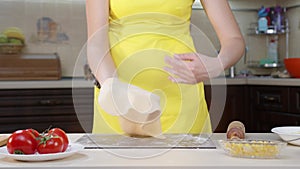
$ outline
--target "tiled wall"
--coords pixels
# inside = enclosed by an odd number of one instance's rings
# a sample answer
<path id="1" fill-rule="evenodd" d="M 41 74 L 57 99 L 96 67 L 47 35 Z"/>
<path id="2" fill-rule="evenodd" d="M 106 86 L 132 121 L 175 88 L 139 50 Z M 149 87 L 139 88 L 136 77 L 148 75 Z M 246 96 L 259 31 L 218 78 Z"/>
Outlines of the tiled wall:
<path id="1" fill-rule="evenodd" d="M 24 31 L 26 38 L 26 47 L 24 52 L 31 53 L 48 53 L 57 52 L 61 58 L 63 76 L 74 76 L 74 68 L 77 70 L 75 76 L 83 76 L 83 66 L 86 62 L 85 58 L 80 55 L 80 52 L 84 46 L 86 41 L 86 29 L 85 6 L 85 0 L 0 0 L 0 31 L 11 26 L 16 26 L 20 28 Z M 251 23 L 256 22 L 257 16 L 255 11 L 239 10 L 242 9 L 259 9 L 261 5 L 268 6 L 274 6 L 278 4 L 285 6 L 299 5 L 300 0 L 230 0 L 231 7 L 234 9 L 234 13 L 241 28 L 242 32 L 245 37 L 248 49 L 247 59 L 242 58 L 236 65 L 237 71 L 245 69 L 248 69 L 244 62 L 252 59 L 256 60 L 265 56 L 266 50 L 264 45 L 266 42 L 264 37 L 250 36 L 247 33 Z M 300 8 L 293 8 L 287 12 L 290 22 L 290 45 L 289 50 L 290 56 L 295 56 L 300 57 L 300 52 L 299 48 L 300 40 Z M 193 10 L 192 22 L 206 34 L 212 42 L 216 49 L 220 48 L 218 40 L 203 10 Z M 53 39 L 44 37 L 38 34 L 38 20 L 44 17 L 50 18 L 55 22 L 57 37 Z M 280 57 L 285 58 L 285 37 L 280 35 Z M 255 73 L 263 73 L 271 70 L 257 69 L 250 69 Z"/>

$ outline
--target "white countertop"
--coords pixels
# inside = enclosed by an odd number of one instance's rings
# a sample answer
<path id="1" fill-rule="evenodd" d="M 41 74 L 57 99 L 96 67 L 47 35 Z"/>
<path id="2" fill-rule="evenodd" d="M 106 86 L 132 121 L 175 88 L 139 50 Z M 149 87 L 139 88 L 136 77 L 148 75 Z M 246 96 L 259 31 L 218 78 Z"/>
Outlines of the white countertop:
<path id="1" fill-rule="evenodd" d="M 247 84 L 250 85 L 266 85 L 283 86 L 300 86 L 300 78 L 265 78 L 261 77 L 256 78 L 254 77 L 252 78 L 247 78 Z"/>
<path id="2" fill-rule="evenodd" d="M 89 81 L 82 78 L 63 78 L 60 80 L 52 80 L 46 81 L 48 80 L 32 81 L 0 81 L 0 89 L 25 89 L 46 88 L 86 88 L 93 87 L 93 81 L 89 80 Z M 209 85 L 207 84 L 220 85 L 262 85 L 285 86 L 300 86 L 300 78 L 281 78 L 259 77 L 249 77 L 247 78 L 218 78 L 207 81 L 203 84 Z"/>
<path id="3" fill-rule="evenodd" d="M 37 80 L 19 81 L 0 81 L 0 89 L 29 89 L 48 88 L 88 88 L 93 87 L 93 81 L 87 80 L 86 80 L 83 78 L 73 78 L 69 77 L 71 78 L 63 78 L 60 80 Z"/>
<path id="4" fill-rule="evenodd" d="M 213 168 L 247 168 L 251 169 L 262 168 L 282 169 L 289 168 L 300 168 L 300 162 L 299 158 L 300 152 L 300 147 L 296 146 L 288 145 L 282 152 L 280 157 L 273 159 L 259 159 L 239 158 L 228 156 L 220 149 L 171 149 L 159 155 L 154 155 L 150 157 L 137 159 L 118 156 L 116 154 L 104 149 L 85 149 L 67 158 L 59 160 L 39 162 L 23 162 L 14 160 L 7 157 L 3 158 L 0 158 L 0 168 L 22 168 L 26 167 L 31 168 L 73 168 L 140 168 Z M 278 136 L 272 133 L 262 133 L 258 134 L 252 133 L 247 133 L 247 139 L 264 139 L 279 140 Z M 153 149 L 120 149 L 115 151 L 130 153 L 139 153 L 139 151 L 153 151 Z M 226 138 L 224 134 L 219 133 L 213 135 L 212 139 L 215 140 Z M 70 134 L 69 137 L 73 142 L 82 136 L 81 134 Z"/>
<path id="5" fill-rule="evenodd" d="M 263 85 L 282 86 L 300 86 L 300 78 L 280 78 L 262 77 L 254 77 L 240 78 L 236 77 L 238 78 L 219 78 L 213 79 L 209 82 L 205 82 L 205 84 L 224 85 L 224 84 L 229 85 Z"/>

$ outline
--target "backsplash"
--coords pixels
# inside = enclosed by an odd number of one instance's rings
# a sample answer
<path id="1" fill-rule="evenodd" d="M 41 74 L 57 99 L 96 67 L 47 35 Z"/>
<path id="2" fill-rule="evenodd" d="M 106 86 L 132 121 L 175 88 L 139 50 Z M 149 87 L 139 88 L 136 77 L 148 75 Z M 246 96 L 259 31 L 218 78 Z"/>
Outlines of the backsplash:
<path id="1" fill-rule="evenodd" d="M 8 27 L 18 27 L 23 30 L 26 38 L 26 46 L 23 52 L 28 53 L 57 53 L 59 54 L 62 66 L 62 76 L 74 76 L 73 70 L 80 52 L 87 39 L 86 34 L 85 2 L 86 0 L 0 0 L 0 30 L 3 30 Z M 75 76 L 83 76 L 83 66 L 86 61 L 83 57 L 79 59 L 77 64 L 82 66 L 78 66 L 78 70 Z"/>
<path id="2" fill-rule="evenodd" d="M 13 26 L 21 28 L 24 32 L 26 39 L 26 46 L 23 52 L 30 53 L 56 53 L 60 56 L 62 67 L 62 76 L 84 76 L 84 66 L 87 59 L 82 57 L 78 58 L 87 38 L 86 33 L 85 0 L 0 0 L 0 30 Z M 300 0 L 229 0 L 231 6 L 244 36 L 248 47 L 247 58 L 242 58 L 236 65 L 236 71 L 248 69 L 245 63 L 250 59 L 258 59 L 266 56 L 265 38 L 249 36 L 248 32 L 250 24 L 257 21 L 257 13 L 254 9 L 258 9 L 263 5 L 267 7 L 279 4 L 282 6 L 299 6 Z M 289 57 L 300 57 L 300 52 L 299 48 L 300 40 L 300 7 L 290 8 L 287 12 L 287 16 L 290 24 Z M 201 10 L 201 5 L 197 5 L 200 9 L 193 10 L 192 23 L 201 29 L 209 37 L 216 49 L 221 48 L 218 39 L 203 10 Z M 285 57 L 285 37 L 280 35 L 279 46 L 279 56 L 281 60 Z M 263 73 L 271 70 L 257 69 L 250 69 L 256 73 Z M 76 68 L 76 72 L 74 75 L 74 68 Z"/>

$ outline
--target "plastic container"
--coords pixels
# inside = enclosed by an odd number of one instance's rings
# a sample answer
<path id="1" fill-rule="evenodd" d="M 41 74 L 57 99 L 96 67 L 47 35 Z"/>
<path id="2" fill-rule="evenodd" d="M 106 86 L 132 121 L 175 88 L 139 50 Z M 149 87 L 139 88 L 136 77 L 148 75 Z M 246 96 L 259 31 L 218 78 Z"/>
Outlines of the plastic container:
<path id="1" fill-rule="evenodd" d="M 218 140 L 219 144 L 226 153 L 226 154 L 234 157 L 249 158 L 259 158 L 263 159 L 278 158 L 282 149 L 286 147 L 287 143 L 279 141 L 261 140 Z"/>
<path id="2" fill-rule="evenodd" d="M 285 66 L 291 77 L 298 78 L 300 78 L 300 58 L 285 58 L 284 61 Z"/>

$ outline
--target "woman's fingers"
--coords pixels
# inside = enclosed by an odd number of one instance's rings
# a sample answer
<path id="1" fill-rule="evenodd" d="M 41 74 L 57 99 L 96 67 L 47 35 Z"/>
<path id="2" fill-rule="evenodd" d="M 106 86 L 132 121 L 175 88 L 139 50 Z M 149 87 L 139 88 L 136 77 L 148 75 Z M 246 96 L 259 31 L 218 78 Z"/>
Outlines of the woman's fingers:
<path id="1" fill-rule="evenodd" d="M 165 61 L 170 67 L 164 67 L 164 71 L 165 70 L 172 75 L 170 77 L 169 79 L 173 82 L 180 83 L 196 83 L 197 81 L 194 74 L 192 66 L 191 61 L 187 61 L 175 58 L 167 57 L 166 56 Z M 188 57 L 183 57 L 186 58 Z"/>
<path id="2" fill-rule="evenodd" d="M 170 65 L 173 70 L 177 72 L 183 74 L 187 75 L 191 73 L 192 67 L 192 62 L 184 60 L 178 59 L 174 57 L 175 58 L 167 57 L 166 56 L 165 62 Z"/>
<path id="3" fill-rule="evenodd" d="M 174 78 L 179 78 L 187 80 L 190 79 L 195 78 L 192 76 L 194 76 L 192 72 L 186 69 L 182 69 L 178 70 L 170 67 L 164 67 L 164 70 L 168 72 L 172 77 L 173 74 Z"/>
<path id="4" fill-rule="evenodd" d="M 218 76 L 223 70 L 222 65 L 220 65 L 218 58 L 210 57 L 203 55 L 195 53 L 186 53 L 182 54 L 175 54 L 173 58 L 169 56 L 165 57 L 165 61 L 168 65 L 170 67 L 165 67 L 165 70 L 171 74 L 170 80 L 174 82 L 174 81 L 178 83 L 186 83 L 193 84 Z"/>
<path id="5" fill-rule="evenodd" d="M 174 54 L 174 58 L 181 60 L 191 61 L 196 59 L 194 58 L 197 58 L 197 55 L 196 57 L 194 53 L 184 53 L 182 54 Z"/>

